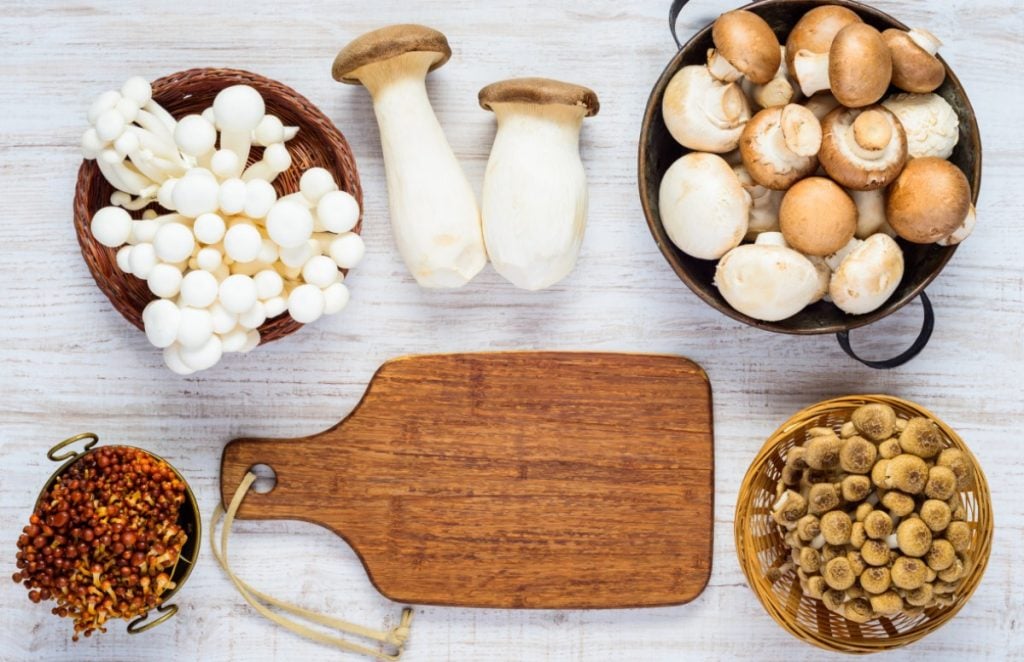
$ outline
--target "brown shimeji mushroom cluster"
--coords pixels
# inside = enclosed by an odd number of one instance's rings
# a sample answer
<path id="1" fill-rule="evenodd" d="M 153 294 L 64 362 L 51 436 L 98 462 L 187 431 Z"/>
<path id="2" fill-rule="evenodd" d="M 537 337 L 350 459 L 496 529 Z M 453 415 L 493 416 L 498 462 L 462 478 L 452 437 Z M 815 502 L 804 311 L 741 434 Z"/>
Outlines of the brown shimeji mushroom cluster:
<path id="1" fill-rule="evenodd" d="M 27 586 L 32 603 L 54 599 L 53 614 L 74 619 L 75 639 L 105 630 L 104 623 L 111 618 L 134 618 L 161 604 L 161 594 L 175 587 L 170 576 L 187 536 L 176 522 L 185 497 L 185 485 L 166 463 L 136 448 L 113 446 L 90 451 L 61 473 L 39 503 L 18 541 L 17 569 L 12 579 Z"/>
<path id="2" fill-rule="evenodd" d="M 971 569 L 970 547 L 973 534 L 958 494 L 973 484 L 972 468 L 964 452 L 948 447 L 933 421 L 923 418 L 900 419 L 889 405 L 871 404 L 858 408 L 837 435 L 833 428 L 812 428 L 805 443 L 788 451 L 772 516 L 783 529 L 786 544 L 792 551 L 792 561 L 805 596 L 821 600 L 828 609 L 858 623 L 901 614 L 911 615 L 951 604 L 958 586 Z"/>
<path id="3" fill-rule="evenodd" d="M 659 206 L 662 222 L 675 247 L 694 258 L 718 261 L 714 282 L 725 300 L 741 313 L 763 321 L 781 321 L 819 301 L 828 300 L 847 314 L 866 314 L 883 306 L 905 276 L 902 244 L 956 244 L 968 237 L 976 221 L 970 184 L 963 171 L 948 161 L 960 139 L 959 118 L 950 103 L 936 92 L 945 80 L 946 68 L 936 55 L 941 42 L 926 30 L 875 29 L 847 7 L 824 4 L 805 13 L 786 35 L 778 35 L 760 15 L 743 9 L 727 12 L 715 20 L 707 62 L 683 67 L 671 79 L 662 98 L 662 117 L 671 136 L 688 151 L 665 172 L 660 185 Z"/>

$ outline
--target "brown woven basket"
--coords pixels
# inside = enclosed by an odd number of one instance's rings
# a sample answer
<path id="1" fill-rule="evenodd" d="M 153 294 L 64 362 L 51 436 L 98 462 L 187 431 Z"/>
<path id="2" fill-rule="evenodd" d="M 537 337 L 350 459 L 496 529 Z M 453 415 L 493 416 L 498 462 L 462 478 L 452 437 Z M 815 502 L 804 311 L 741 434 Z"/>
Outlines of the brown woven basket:
<path id="1" fill-rule="evenodd" d="M 199 113 L 211 106 L 218 92 L 231 85 L 245 84 L 257 89 L 264 98 L 267 112 L 277 115 L 286 126 L 299 126 L 298 135 L 286 144 L 293 160 L 291 167 L 279 175 L 273 184 L 279 196 L 298 191 L 300 175 L 307 169 L 318 166 L 330 171 L 341 189 L 353 194 L 362 209 L 362 192 L 354 156 L 344 136 L 323 113 L 308 100 L 291 88 L 273 80 L 246 71 L 218 68 L 198 68 L 171 74 L 153 82 L 153 98 L 176 118 Z M 114 189 L 103 177 L 94 161 L 83 161 L 79 171 L 74 201 L 74 225 L 83 256 L 97 284 L 118 311 L 137 328 L 143 330 L 142 313 L 145 306 L 156 297 L 150 292 L 145 281 L 122 271 L 116 265 L 116 249 L 105 247 L 94 239 L 90 230 L 90 221 L 95 212 L 109 204 Z M 285 313 L 265 322 L 259 329 L 262 344 L 284 337 L 303 326 Z M 249 156 L 250 164 L 262 158 L 263 148 L 254 145 Z M 154 203 L 152 208 L 163 214 L 167 212 Z M 361 217 L 353 231 L 359 233 L 362 221 Z"/>
<path id="2" fill-rule="evenodd" d="M 799 639 L 830 651 L 862 654 L 894 649 L 914 642 L 948 622 L 964 605 L 978 586 L 988 562 L 993 533 L 992 505 L 987 482 L 976 459 L 958 435 L 929 411 L 911 402 L 885 395 L 862 395 L 832 399 L 800 411 L 784 424 L 768 439 L 748 470 L 737 497 L 734 530 L 738 558 L 749 584 L 769 614 L 784 628 Z M 807 430 L 819 426 L 839 429 L 857 407 L 871 403 L 888 404 L 902 417 L 922 416 L 932 419 L 943 433 L 947 446 L 957 448 L 965 453 L 973 465 L 975 480 L 972 488 L 959 494 L 974 534 L 968 554 L 974 563 L 958 589 L 952 606 L 927 610 L 919 615 L 882 618 L 863 624 L 854 623 L 827 609 L 821 601 L 803 595 L 795 570 L 788 570 L 780 575 L 778 569 L 791 557 L 779 527 L 771 518 L 771 508 L 776 499 L 776 488 L 788 449 L 804 443 Z"/>

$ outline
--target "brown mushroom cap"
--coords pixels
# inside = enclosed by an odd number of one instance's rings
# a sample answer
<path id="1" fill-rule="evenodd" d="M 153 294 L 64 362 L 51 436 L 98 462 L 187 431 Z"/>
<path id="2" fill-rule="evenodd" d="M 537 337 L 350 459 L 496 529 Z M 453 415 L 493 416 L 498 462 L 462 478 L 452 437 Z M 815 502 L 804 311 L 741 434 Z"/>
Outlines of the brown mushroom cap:
<path id="1" fill-rule="evenodd" d="M 332 67 L 332 77 L 341 82 L 351 84 L 360 84 L 359 80 L 351 76 L 353 72 L 366 65 L 387 60 L 411 52 L 436 52 L 437 58 L 431 65 L 429 70 L 433 71 L 447 62 L 451 55 L 451 49 L 444 34 L 429 27 L 413 24 L 399 24 L 378 29 L 364 34 L 353 40 L 337 54 Z"/>
<path id="2" fill-rule="evenodd" d="M 886 208 L 887 219 L 895 232 L 901 237 L 911 242 L 925 244 L 932 243 L 946 237 L 960 226 L 969 211 L 971 203 L 971 191 L 967 178 L 959 168 L 945 160 L 935 157 L 925 157 L 910 160 L 891 186 Z"/>
<path id="3" fill-rule="evenodd" d="M 882 37 L 891 52 L 892 60 L 892 84 L 904 91 L 914 93 L 929 93 L 938 88 L 945 81 L 946 71 L 944 64 L 935 56 L 924 49 L 912 39 L 906 31 L 893 28 L 883 31 Z"/>
<path id="4" fill-rule="evenodd" d="M 759 185 L 769 189 L 783 191 L 788 189 L 796 182 L 814 172 L 818 166 L 817 154 L 821 143 L 821 125 L 809 110 L 795 103 L 763 109 L 755 114 L 745 125 L 739 141 L 740 153 L 744 166 L 752 179 Z"/>
<path id="5" fill-rule="evenodd" d="M 894 181 L 900 174 L 907 162 L 907 139 L 904 127 L 893 113 L 882 106 L 873 106 L 863 109 L 837 108 L 828 114 L 822 122 L 822 143 L 818 158 L 822 166 L 832 179 L 844 187 L 858 191 L 879 189 Z M 867 159 L 857 151 L 876 156 L 873 152 L 878 152 L 877 158 Z"/>
<path id="6" fill-rule="evenodd" d="M 717 51 L 750 81 L 756 84 L 765 84 L 774 77 L 781 63 L 781 53 L 778 38 L 765 20 L 756 14 L 745 10 L 734 10 L 723 14 L 715 21 L 712 31 L 712 37 Z"/>
<path id="7" fill-rule="evenodd" d="M 875 28 L 863 23 L 851 23 L 838 32 L 829 52 L 829 80 L 832 93 L 841 104 L 850 108 L 858 108 L 873 104 L 880 100 L 890 85 L 892 73 L 892 57 L 881 35 Z"/>
<path id="8" fill-rule="evenodd" d="M 480 90 L 478 97 L 479 105 L 486 110 L 492 110 L 492 105 L 500 103 L 523 103 L 541 105 L 566 105 L 585 109 L 585 117 L 591 117 L 599 112 L 600 106 L 597 94 L 587 87 L 550 79 L 529 77 L 505 80 L 488 85 Z"/>
<path id="9" fill-rule="evenodd" d="M 852 23 L 859 23 L 863 20 L 854 12 L 846 8 L 834 5 L 823 5 L 806 12 L 794 26 L 787 39 L 786 46 L 786 58 L 788 69 L 793 72 L 793 60 L 798 50 L 805 50 L 815 53 L 825 53 L 829 51 L 835 37 L 840 30 Z"/>
<path id="10" fill-rule="evenodd" d="M 834 181 L 821 177 L 809 177 L 798 182 L 785 193 L 780 208 L 780 228 L 788 244 L 795 249 L 808 255 L 825 256 L 836 252 L 848 243 L 853 237 L 856 229 L 857 215 L 856 207 L 851 198 Z"/>

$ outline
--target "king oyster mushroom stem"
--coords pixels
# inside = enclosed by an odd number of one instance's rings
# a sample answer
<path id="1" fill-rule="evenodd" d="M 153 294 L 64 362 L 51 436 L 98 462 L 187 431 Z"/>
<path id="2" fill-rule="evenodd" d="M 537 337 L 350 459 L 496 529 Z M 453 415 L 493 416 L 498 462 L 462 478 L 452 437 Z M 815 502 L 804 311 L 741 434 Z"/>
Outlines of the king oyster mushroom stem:
<path id="1" fill-rule="evenodd" d="M 746 244 L 735 248 L 726 253 L 718 263 L 714 281 L 725 300 L 736 310 L 750 317 L 764 321 L 778 321 L 792 316 L 799 312 L 820 295 L 820 278 L 818 270 L 804 255 L 779 243 L 778 233 L 763 233 L 754 244 Z"/>
<path id="2" fill-rule="evenodd" d="M 451 51 L 445 36 L 436 30 L 416 25 L 396 25 L 370 32 L 349 43 L 336 57 L 331 71 L 335 79 L 344 83 L 364 85 L 371 95 L 379 127 L 388 186 L 391 220 L 399 250 L 408 268 L 421 286 L 431 288 L 450 288 L 463 286 L 485 266 L 486 255 L 479 213 L 474 193 L 445 136 L 427 96 L 425 80 L 427 74 L 448 61 Z"/>
<path id="3" fill-rule="evenodd" d="M 733 150 L 737 147 L 744 125 L 751 117 L 748 100 L 737 83 L 723 83 L 712 77 L 706 66 L 691 65 L 682 68 L 674 75 L 666 89 L 662 103 L 662 111 L 666 126 L 673 137 L 683 146 L 693 150 L 722 154 Z"/>
<path id="4" fill-rule="evenodd" d="M 719 155 L 697 152 L 691 152 L 678 159 L 666 172 L 660 184 L 659 205 L 662 222 L 670 239 L 681 251 L 696 258 L 710 260 L 717 259 L 739 244 L 747 233 L 750 213 L 750 196 L 731 167 Z"/>
<path id="5" fill-rule="evenodd" d="M 480 106 L 495 113 L 498 126 L 484 178 L 481 215 L 487 253 L 496 271 L 518 287 L 529 290 L 538 290 L 554 284 L 569 274 L 575 265 L 584 233 L 587 210 L 587 186 L 585 173 L 579 153 L 579 135 L 584 118 L 596 115 L 599 109 L 597 94 L 585 87 L 542 78 L 525 78 L 504 81 L 487 86 L 479 92 Z"/>

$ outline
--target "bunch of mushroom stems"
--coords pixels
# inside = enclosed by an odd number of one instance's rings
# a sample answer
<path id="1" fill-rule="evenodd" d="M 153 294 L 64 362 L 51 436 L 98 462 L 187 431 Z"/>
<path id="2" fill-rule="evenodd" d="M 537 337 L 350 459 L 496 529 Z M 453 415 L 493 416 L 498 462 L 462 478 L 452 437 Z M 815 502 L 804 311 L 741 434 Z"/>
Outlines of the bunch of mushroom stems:
<path id="1" fill-rule="evenodd" d="M 715 282 L 726 301 L 736 310 L 761 321 L 780 321 L 824 298 L 849 314 L 863 314 L 881 307 L 899 286 L 904 270 L 902 247 L 895 241 L 950 246 L 966 239 L 976 222 L 969 181 L 949 160 L 959 139 L 957 112 L 935 91 L 945 79 L 945 66 L 934 56 L 941 42 L 924 30 L 878 32 L 848 8 L 826 5 L 808 11 L 791 29 L 784 46 L 762 17 L 745 10 L 728 11 L 715 22 L 707 64 L 684 66 L 668 84 L 661 108 L 668 131 L 690 152 L 668 169 L 661 182 L 660 205 L 663 225 L 678 249 L 696 258 L 719 261 Z M 813 274 L 828 282 L 825 288 L 809 286 Z M 695 188 L 717 204 L 705 204 L 692 193 Z M 904 92 L 886 96 L 891 84 Z"/>

